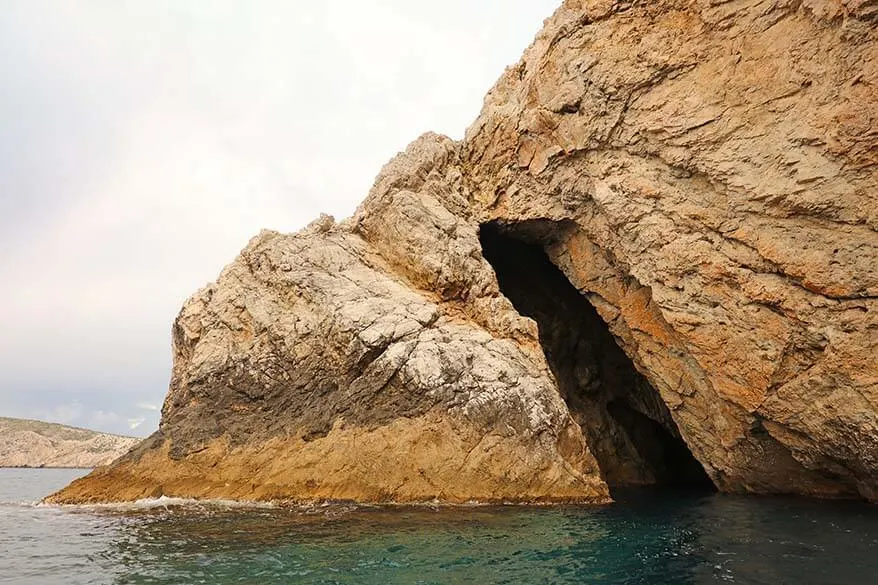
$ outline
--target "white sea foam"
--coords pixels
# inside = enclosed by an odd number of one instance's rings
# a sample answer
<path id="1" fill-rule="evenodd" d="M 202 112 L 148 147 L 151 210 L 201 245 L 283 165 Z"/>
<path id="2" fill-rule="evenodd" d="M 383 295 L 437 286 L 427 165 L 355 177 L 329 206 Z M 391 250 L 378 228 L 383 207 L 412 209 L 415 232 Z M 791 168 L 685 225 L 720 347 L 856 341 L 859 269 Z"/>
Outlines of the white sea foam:
<path id="1" fill-rule="evenodd" d="M 482 502 L 473 500 L 461 503 L 451 503 L 434 500 L 415 502 L 385 502 L 372 504 L 347 501 L 322 500 L 318 501 L 269 501 L 183 498 L 177 497 L 162 496 L 157 498 L 145 498 L 130 502 L 75 504 L 58 504 L 39 502 L 18 503 L 15 505 L 88 511 L 144 511 L 160 509 L 200 510 L 261 509 L 286 509 L 297 510 L 304 513 L 347 512 L 358 510 L 405 508 L 441 510 L 446 509 L 513 507 L 523 508 L 530 507 L 551 507 L 555 505 L 539 502 Z"/>
<path id="2" fill-rule="evenodd" d="M 130 502 L 81 504 L 61 504 L 39 503 L 38 506 L 55 507 L 66 509 L 95 510 L 132 511 L 158 509 L 183 508 L 202 509 L 206 508 L 217 509 L 265 509 L 276 508 L 277 504 L 273 502 L 226 500 L 228 499 L 199 499 L 162 496 L 157 498 L 145 498 Z"/>
<path id="3" fill-rule="evenodd" d="M 35 507 L 41 504 L 39 501 L 20 501 L 0 500 L 0 507 L 24 507 L 22 508 Z"/>

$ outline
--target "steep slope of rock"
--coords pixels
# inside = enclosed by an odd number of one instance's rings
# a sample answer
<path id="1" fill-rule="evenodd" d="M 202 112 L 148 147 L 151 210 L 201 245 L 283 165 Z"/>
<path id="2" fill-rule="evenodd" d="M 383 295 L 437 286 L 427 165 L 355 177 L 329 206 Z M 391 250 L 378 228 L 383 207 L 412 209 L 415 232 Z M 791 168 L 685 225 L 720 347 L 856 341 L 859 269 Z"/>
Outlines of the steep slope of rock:
<path id="1" fill-rule="evenodd" d="M 505 72 L 461 144 L 428 133 L 386 166 L 355 216 L 339 225 L 324 217 L 297 235 L 262 233 L 213 284 L 189 300 L 174 325 L 175 366 L 159 433 L 140 449 L 52 497 L 53 502 L 128 499 L 157 494 L 203 497 L 392 500 L 606 500 L 609 484 L 711 482 L 722 490 L 878 498 L 878 216 L 872 200 L 878 187 L 878 12 L 870 1 L 618 2 L 567 0 L 550 20 L 520 63 Z"/>
<path id="2" fill-rule="evenodd" d="M 861 2 L 751 2 L 566 2 L 519 63 L 502 77 L 462 147 L 471 191 L 483 210 L 480 220 L 499 219 L 511 228 L 531 220 L 556 222 L 543 244 L 550 257 L 598 310 L 626 352 L 668 405 L 687 443 L 722 489 L 878 496 L 878 365 L 878 217 L 874 203 L 878 157 L 878 48 L 874 5 Z"/>
<path id="3" fill-rule="evenodd" d="M 109 434 L 38 421 L 0 417 L 0 467 L 54 467 L 87 468 L 105 465 L 123 455 L 138 443 L 140 439 Z"/>
<path id="4" fill-rule="evenodd" d="M 159 495 L 253 499 L 351 499 L 373 501 L 483 500 L 604 501 L 608 493 L 579 430 L 557 392 L 539 347 L 534 326 L 520 318 L 499 294 L 490 266 L 478 256 L 477 228 L 454 217 L 429 195 L 418 174 L 444 175 L 456 153 L 453 142 L 435 137 L 392 163 L 373 193 L 373 202 L 392 195 L 397 203 L 364 208 L 356 221 L 338 225 L 326 216 L 294 236 L 263 231 L 217 279 L 185 304 L 174 326 L 175 364 L 159 433 L 141 449 L 66 489 L 55 501 L 130 499 Z M 369 244 L 373 228 L 391 245 L 423 243 L 424 250 L 411 249 L 424 262 L 408 264 L 403 256 L 379 255 L 384 243 Z M 438 293 L 413 288 L 419 281 L 444 283 Z M 404 188 L 395 184 L 398 179 L 412 182 Z"/>

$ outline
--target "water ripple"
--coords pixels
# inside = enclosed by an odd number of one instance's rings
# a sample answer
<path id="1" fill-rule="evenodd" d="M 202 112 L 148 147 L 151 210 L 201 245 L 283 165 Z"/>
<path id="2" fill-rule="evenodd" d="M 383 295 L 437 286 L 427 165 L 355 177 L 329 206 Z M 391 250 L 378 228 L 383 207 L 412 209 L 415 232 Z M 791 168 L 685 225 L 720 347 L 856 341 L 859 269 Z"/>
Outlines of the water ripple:
<path id="1" fill-rule="evenodd" d="M 648 492 L 623 493 L 618 504 L 606 507 L 471 507 L 467 508 L 344 506 L 300 508 L 243 505 L 220 501 L 206 503 L 164 498 L 121 506 L 47 507 L 34 502 L 76 476 L 70 470 L 0 470 L 0 583 L 31 584 L 276 584 L 479 583 L 588 583 L 638 585 L 736 584 L 857 585 L 873 582 L 878 572 L 878 508 L 862 504 Z"/>

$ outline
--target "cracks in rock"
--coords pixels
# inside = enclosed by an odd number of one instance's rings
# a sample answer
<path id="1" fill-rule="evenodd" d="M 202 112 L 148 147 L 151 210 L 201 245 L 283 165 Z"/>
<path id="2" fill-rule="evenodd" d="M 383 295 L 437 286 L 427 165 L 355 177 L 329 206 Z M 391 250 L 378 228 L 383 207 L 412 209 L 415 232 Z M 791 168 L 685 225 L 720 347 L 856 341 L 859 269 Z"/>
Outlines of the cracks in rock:
<path id="1" fill-rule="evenodd" d="M 650 210 L 644 211 L 641 215 L 630 220 L 628 224 L 636 223 L 640 218 L 648 215 L 661 214 L 673 219 L 676 226 L 689 226 L 689 233 L 695 233 L 699 231 L 711 233 L 722 239 L 742 246 L 757 256 L 769 269 L 768 271 L 738 258 L 733 258 L 721 250 L 717 250 L 734 265 L 757 274 L 772 274 L 782 277 L 790 284 L 811 295 L 837 302 L 873 300 L 878 299 L 878 295 L 868 291 L 851 294 L 833 294 L 814 286 L 807 286 L 802 277 L 793 274 L 778 261 L 765 255 L 756 244 L 734 235 L 734 229 L 722 229 L 722 224 L 712 223 L 706 219 L 693 216 L 681 217 L 672 215 L 654 205 Z M 727 206 L 731 206 L 732 201 L 726 192 L 733 189 L 721 181 L 717 186 L 717 180 L 696 169 L 680 167 L 656 155 L 633 151 L 624 147 L 607 146 L 602 148 L 589 149 L 573 153 L 569 165 L 575 159 L 599 153 L 610 153 L 621 152 L 632 158 L 654 163 L 671 170 L 678 169 L 684 170 L 689 176 L 674 178 L 687 181 L 699 181 L 703 188 L 708 188 L 719 197 L 724 199 Z M 819 229 L 836 228 L 840 225 L 870 229 L 862 224 L 833 219 L 810 216 L 800 219 Z M 602 210 L 603 204 L 591 197 L 590 201 L 607 220 L 613 230 L 615 237 L 621 239 L 620 230 L 626 226 L 611 223 L 612 214 Z M 765 215 L 750 211 L 741 212 L 746 217 L 756 219 L 767 217 L 775 217 L 794 220 L 795 216 L 772 215 L 767 208 Z"/>
<path id="2" fill-rule="evenodd" d="M 615 1 L 611 6 L 604 8 L 602 13 L 594 14 L 595 9 L 591 9 L 589 14 L 585 14 L 574 20 L 573 22 L 561 27 L 551 39 L 545 53 L 548 56 L 560 42 L 573 36 L 588 26 L 606 21 L 614 17 L 631 9 L 637 2 Z"/>
<path id="3" fill-rule="evenodd" d="M 763 440 L 759 447 L 764 457 L 770 457 L 765 448 L 772 449 L 780 453 L 795 466 L 800 466 L 809 487 L 816 494 L 840 496 L 869 496 L 859 491 L 861 481 L 856 477 L 869 476 L 869 471 L 851 464 L 849 456 L 841 453 L 819 452 L 804 447 L 813 444 L 813 438 L 808 434 L 789 425 L 772 420 L 759 413 L 754 413 L 754 419 L 750 427 L 750 435 Z M 790 465 L 780 459 L 777 465 L 781 466 Z"/>
<path id="4" fill-rule="evenodd" d="M 878 295 L 864 294 L 838 295 L 829 293 L 806 285 L 801 277 L 791 274 L 776 261 L 763 254 L 756 245 L 727 233 L 722 233 L 706 224 L 702 224 L 704 228 L 711 230 L 724 239 L 735 242 L 745 247 L 754 253 L 768 265 L 772 268 L 771 272 L 761 271 L 749 266 L 744 265 L 730 258 L 728 259 L 743 268 L 758 274 L 774 274 L 781 277 L 791 285 L 811 295 L 818 296 L 828 300 L 841 302 L 848 301 L 871 300 L 878 299 Z"/>
<path id="5" fill-rule="evenodd" d="M 605 144 L 610 145 L 619 134 L 626 115 L 633 102 L 637 100 L 646 90 L 653 88 L 674 74 L 680 72 L 687 72 L 696 68 L 698 64 L 692 63 L 682 63 L 664 66 L 656 70 L 647 78 L 634 85 L 628 93 L 625 98 L 616 120 L 602 141 Z"/>
<path id="6" fill-rule="evenodd" d="M 763 33 L 780 22 L 797 14 L 804 1 L 802 0 L 793 0 L 789 5 L 780 9 L 777 14 L 771 16 L 765 26 L 759 31 Z M 770 6 L 761 14 L 758 16 L 765 17 L 771 15 L 771 13 L 778 9 L 778 5 L 776 2 L 772 2 Z"/>

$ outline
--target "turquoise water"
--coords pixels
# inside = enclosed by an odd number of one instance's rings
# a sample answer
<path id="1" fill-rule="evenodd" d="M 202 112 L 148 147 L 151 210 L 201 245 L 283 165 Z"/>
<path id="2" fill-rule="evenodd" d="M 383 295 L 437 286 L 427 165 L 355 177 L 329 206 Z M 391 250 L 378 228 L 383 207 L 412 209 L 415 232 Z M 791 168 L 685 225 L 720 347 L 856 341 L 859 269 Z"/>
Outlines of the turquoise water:
<path id="1" fill-rule="evenodd" d="M 878 583 L 878 507 L 863 504 L 643 491 L 619 494 L 619 503 L 606 507 L 430 509 L 333 506 L 312 509 L 244 508 L 227 505 L 178 505 L 165 501 L 115 508 L 60 508 L 33 505 L 35 501 L 84 472 L 72 470 L 0 470 L 0 583 L 31 584 L 279 584 L 492 583 L 663 584 L 866 585 Z"/>

